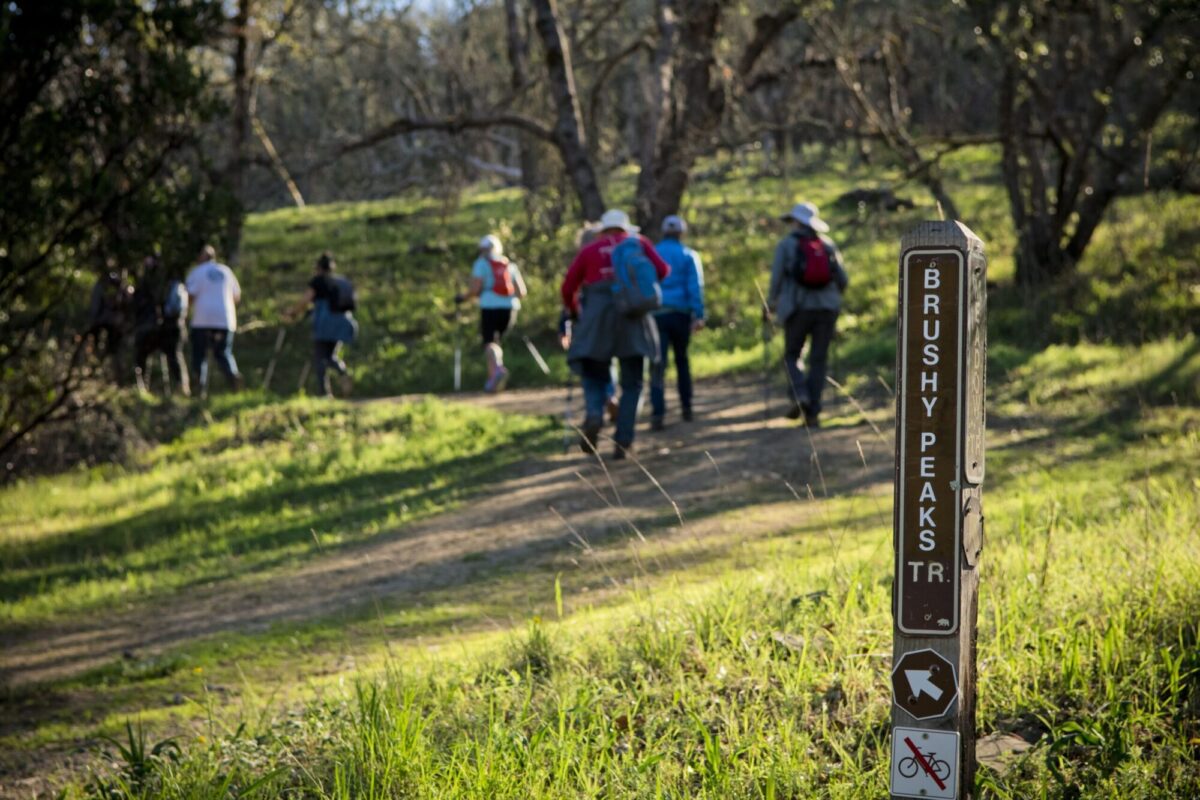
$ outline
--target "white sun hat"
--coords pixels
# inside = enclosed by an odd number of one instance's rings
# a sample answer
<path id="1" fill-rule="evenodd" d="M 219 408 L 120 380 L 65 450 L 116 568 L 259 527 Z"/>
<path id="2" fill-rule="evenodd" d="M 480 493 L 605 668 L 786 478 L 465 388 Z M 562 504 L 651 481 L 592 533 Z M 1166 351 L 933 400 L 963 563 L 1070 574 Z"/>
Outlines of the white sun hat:
<path id="1" fill-rule="evenodd" d="M 483 237 L 480 241 L 478 247 L 481 250 L 490 252 L 494 256 L 498 257 L 502 255 L 503 251 L 502 245 L 499 239 L 494 235 L 490 234 Z"/>
<path id="2" fill-rule="evenodd" d="M 829 231 L 829 226 L 824 220 L 820 219 L 818 209 L 814 204 L 805 202 L 796 204 L 789 213 L 782 216 L 782 220 L 795 220 L 819 232 L 825 232 Z"/>
<path id="3" fill-rule="evenodd" d="M 640 229 L 636 226 L 632 225 L 628 214 L 623 211 L 616 209 L 611 209 L 604 212 L 600 219 L 600 226 L 602 230 L 615 229 L 622 229 L 630 233 L 636 233 Z"/>
<path id="4" fill-rule="evenodd" d="M 684 220 L 679 215 L 669 215 L 662 221 L 662 233 L 669 235 L 677 235 L 686 232 L 687 226 Z"/>

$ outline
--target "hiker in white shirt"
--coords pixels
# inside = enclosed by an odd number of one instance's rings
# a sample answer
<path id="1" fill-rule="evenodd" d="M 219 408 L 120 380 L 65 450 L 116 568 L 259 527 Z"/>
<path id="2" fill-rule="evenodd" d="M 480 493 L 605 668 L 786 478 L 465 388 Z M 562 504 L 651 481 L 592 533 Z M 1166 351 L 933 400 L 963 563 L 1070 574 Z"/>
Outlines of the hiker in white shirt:
<path id="1" fill-rule="evenodd" d="M 197 264 L 188 274 L 186 284 L 192 315 L 190 332 L 194 370 L 197 374 L 201 395 L 207 392 L 207 355 L 211 349 L 221 370 L 234 388 L 241 388 L 243 382 L 232 353 L 232 347 L 236 323 L 236 306 L 241 296 L 240 285 L 229 266 L 216 262 L 215 251 L 211 245 L 204 245 L 197 259 Z"/>

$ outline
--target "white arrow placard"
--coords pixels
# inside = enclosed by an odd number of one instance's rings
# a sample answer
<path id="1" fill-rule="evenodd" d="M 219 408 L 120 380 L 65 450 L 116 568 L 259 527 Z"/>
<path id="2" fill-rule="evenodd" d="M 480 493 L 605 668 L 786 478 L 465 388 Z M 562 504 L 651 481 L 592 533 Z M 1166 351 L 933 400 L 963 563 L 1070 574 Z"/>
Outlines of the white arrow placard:
<path id="1" fill-rule="evenodd" d="M 911 689 L 913 697 L 919 697 L 921 693 L 927 694 L 934 700 L 938 700 L 944 692 L 931 682 L 932 672 L 927 669 L 921 669 L 919 670 L 905 670 L 905 675 Z"/>

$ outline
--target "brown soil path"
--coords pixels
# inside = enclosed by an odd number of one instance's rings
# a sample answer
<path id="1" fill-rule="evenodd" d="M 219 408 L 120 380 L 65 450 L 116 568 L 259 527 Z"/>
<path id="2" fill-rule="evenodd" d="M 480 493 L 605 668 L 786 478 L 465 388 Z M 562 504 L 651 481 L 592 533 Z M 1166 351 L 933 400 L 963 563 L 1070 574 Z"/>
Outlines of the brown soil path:
<path id="1" fill-rule="evenodd" d="M 844 421 L 812 433 L 777 415 L 765 421 L 760 383 L 722 381 L 701 383 L 697 392 L 697 422 L 671 424 L 665 432 L 651 434 L 643 423 L 638 430 L 637 461 L 600 464 L 577 451 L 524 461 L 465 506 L 351 547 L 331 551 L 301 565 L 261 575 L 222 582 L 180 596 L 32 630 L 0 632 L 0 677 L 12 692 L 28 685 L 69 678 L 133 652 L 141 658 L 223 632 L 253 632 L 277 622 L 317 619 L 377 601 L 394 602 L 414 593 L 463 586 L 500 568 L 532 566 L 572 548 L 579 536 L 601 545 L 626 517 L 636 524 L 675 515 L 664 493 L 684 510 L 729 496 L 739 484 L 773 482 L 783 494 L 785 480 L 800 491 L 842 493 L 890 480 L 891 450 L 843 399 L 831 396 L 827 415 Z M 464 395 L 454 401 L 479 403 L 514 413 L 562 415 L 564 390 L 527 390 L 493 396 Z M 692 536 L 706 533 L 703 524 L 689 525 Z M 606 443 L 600 453 L 606 460 L 612 444 Z M 661 491 L 647 475 L 649 471 L 661 485 Z M 614 487 L 623 507 L 613 502 Z"/>

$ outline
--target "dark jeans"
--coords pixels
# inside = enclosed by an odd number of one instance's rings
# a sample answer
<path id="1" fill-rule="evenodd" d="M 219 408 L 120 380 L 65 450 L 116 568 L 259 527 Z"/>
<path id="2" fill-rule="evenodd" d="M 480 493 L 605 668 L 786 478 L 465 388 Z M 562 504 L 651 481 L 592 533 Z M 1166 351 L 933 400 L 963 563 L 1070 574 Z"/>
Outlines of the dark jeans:
<path id="1" fill-rule="evenodd" d="M 688 353 L 691 331 L 692 318 L 689 313 L 672 311 L 653 316 L 658 329 L 660 345 L 660 358 L 658 362 L 651 365 L 650 397 L 653 417 L 663 417 L 666 409 L 665 392 L 665 379 L 669 351 L 673 351 L 677 374 L 678 392 L 682 410 L 689 411 L 692 405 L 692 382 Z"/>
<path id="2" fill-rule="evenodd" d="M 619 382 L 622 390 L 619 404 L 614 440 L 623 447 L 627 447 L 633 442 L 638 408 L 643 384 L 644 360 L 640 355 L 619 359 Z M 606 399 L 611 396 L 611 380 L 610 365 L 602 361 L 583 360 L 581 372 L 587 420 L 599 421 L 603 419 Z"/>
<path id="3" fill-rule="evenodd" d="M 827 373 L 828 353 L 835 329 L 838 311 L 797 309 L 787 320 L 785 327 L 785 361 L 795 402 L 808 406 L 813 414 L 819 413 L 821 409 L 821 396 Z M 811 337 L 808 355 L 809 371 L 807 377 L 799 363 L 806 341 Z"/>
<path id="4" fill-rule="evenodd" d="M 346 364 L 338 357 L 338 352 L 341 346 L 341 342 L 333 341 L 314 341 L 314 365 L 316 378 L 320 392 L 325 396 L 332 396 L 328 370 L 331 367 L 344 376 L 347 372 Z"/>
<path id="5" fill-rule="evenodd" d="M 240 376 L 232 352 L 234 332 L 223 329 L 192 327 L 191 332 L 192 356 L 193 368 L 197 375 L 200 391 L 206 390 L 208 382 L 208 369 L 207 356 L 210 349 L 212 350 L 219 368 L 234 387 L 240 385 Z"/>
<path id="6" fill-rule="evenodd" d="M 145 387 L 147 383 L 149 358 L 157 352 L 166 355 L 169 382 L 164 385 L 165 393 L 169 394 L 174 386 L 185 395 L 189 394 L 189 381 L 183 347 L 183 329 L 179 323 L 164 323 L 163 325 L 141 330 L 135 332 L 135 367 L 139 385 Z"/>

